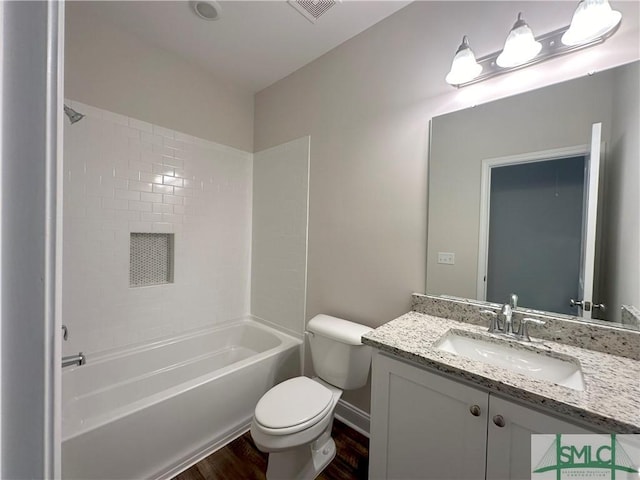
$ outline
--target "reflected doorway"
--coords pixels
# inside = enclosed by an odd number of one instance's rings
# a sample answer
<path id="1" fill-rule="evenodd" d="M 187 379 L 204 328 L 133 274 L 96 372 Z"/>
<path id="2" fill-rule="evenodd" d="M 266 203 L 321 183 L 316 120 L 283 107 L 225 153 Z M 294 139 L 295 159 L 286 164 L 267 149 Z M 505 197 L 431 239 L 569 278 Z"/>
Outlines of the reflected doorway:
<path id="1" fill-rule="evenodd" d="M 586 155 L 574 156 L 491 167 L 489 203 L 489 223 L 486 276 L 486 300 L 503 304 L 513 291 L 519 295 L 521 304 L 534 309 L 570 314 L 575 314 L 575 309 L 569 306 L 569 299 L 579 298 L 579 283 L 583 228 L 585 188 L 585 167 Z"/>

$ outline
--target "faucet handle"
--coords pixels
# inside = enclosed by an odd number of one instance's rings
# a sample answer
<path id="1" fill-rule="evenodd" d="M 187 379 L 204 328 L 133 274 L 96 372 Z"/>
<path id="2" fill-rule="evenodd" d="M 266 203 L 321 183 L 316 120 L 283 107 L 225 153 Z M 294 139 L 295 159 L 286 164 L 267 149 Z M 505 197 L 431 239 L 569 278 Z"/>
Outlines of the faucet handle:
<path id="1" fill-rule="evenodd" d="M 523 318 L 523 324 L 527 324 L 529 323 L 541 326 L 546 324 L 546 321 L 538 319 L 526 317 L 527 318 Z"/>
<path id="2" fill-rule="evenodd" d="M 531 324 L 542 326 L 546 324 L 546 322 L 542 320 L 533 318 L 523 318 L 521 322 L 520 333 L 519 337 L 523 340 L 529 342 L 531 341 L 528 331 L 528 325 Z"/>
<path id="3" fill-rule="evenodd" d="M 496 331 L 498 331 L 498 316 L 496 312 L 491 310 L 490 310 L 485 309 L 478 312 L 482 315 L 490 315 L 490 320 L 488 332 L 492 333 Z"/>
<path id="4" fill-rule="evenodd" d="M 512 309 L 513 309 L 517 308 L 518 300 L 518 295 L 514 293 L 513 292 L 510 296 L 510 305 Z"/>

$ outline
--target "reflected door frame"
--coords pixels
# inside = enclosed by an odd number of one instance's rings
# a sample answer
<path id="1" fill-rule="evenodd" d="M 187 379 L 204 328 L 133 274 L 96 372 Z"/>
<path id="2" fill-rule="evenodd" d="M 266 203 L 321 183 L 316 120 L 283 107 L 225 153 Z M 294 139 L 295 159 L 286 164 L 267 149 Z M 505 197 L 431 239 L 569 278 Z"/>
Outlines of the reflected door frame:
<path id="1" fill-rule="evenodd" d="M 486 301 L 487 285 L 486 278 L 488 270 L 488 258 L 489 236 L 491 180 L 492 168 L 556 160 L 569 157 L 588 156 L 591 148 L 587 143 L 582 145 L 572 146 L 526 153 L 522 154 L 484 159 L 481 164 L 480 219 L 477 276 L 477 299 Z"/>

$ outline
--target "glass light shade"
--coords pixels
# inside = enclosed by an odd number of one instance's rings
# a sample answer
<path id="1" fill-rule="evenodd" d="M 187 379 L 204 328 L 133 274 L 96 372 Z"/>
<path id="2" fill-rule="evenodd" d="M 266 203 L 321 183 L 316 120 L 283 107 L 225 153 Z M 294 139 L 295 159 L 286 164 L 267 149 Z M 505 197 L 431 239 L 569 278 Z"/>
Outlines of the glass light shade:
<path id="1" fill-rule="evenodd" d="M 622 16 L 620 12 L 612 10 L 608 0 L 581 0 L 573 16 L 570 27 L 564 34 L 561 40 L 563 44 L 570 46 L 578 45 L 592 41 L 606 34 L 619 24 Z"/>
<path id="2" fill-rule="evenodd" d="M 503 68 L 515 67 L 526 63 L 538 55 L 542 47 L 541 43 L 535 40 L 532 30 L 522 19 L 520 13 L 517 21 L 507 37 L 503 50 L 496 60 L 497 65 Z"/>
<path id="3" fill-rule="evenodd" d="M 446 82 L 452 85 L 458 85 L 472 80 L 482 73 L 482 66 L 477 63 L 475 56 L 472 50 L 471 50 L 466 36 L 465 36 L 462 43 L 458 49 L 452 63 L 451 69 L 445 78 Z"/>

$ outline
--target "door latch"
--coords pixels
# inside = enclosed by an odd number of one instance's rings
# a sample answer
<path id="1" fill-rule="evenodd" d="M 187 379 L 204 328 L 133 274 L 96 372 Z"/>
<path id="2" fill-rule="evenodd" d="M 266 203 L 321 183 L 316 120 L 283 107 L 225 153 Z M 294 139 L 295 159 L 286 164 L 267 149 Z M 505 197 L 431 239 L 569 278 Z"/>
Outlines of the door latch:
<path id="1" fill-rule="evenodd" d="M 591 302 L 587 301 L 577 301 L 571 298 L 569 303 L 571 307 L 577 307 L 581 308 L 585 311 L 591 311 Z"/>

